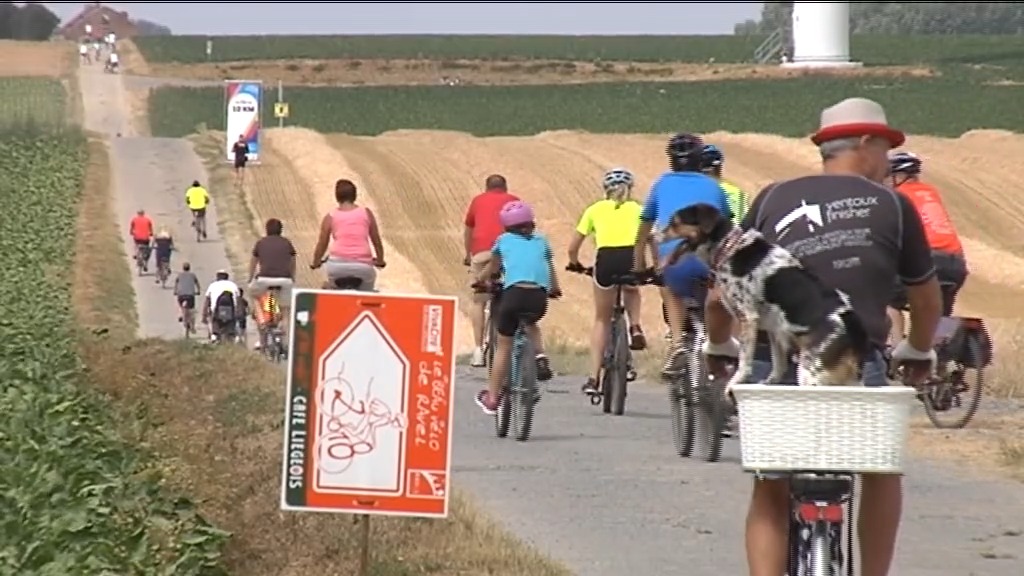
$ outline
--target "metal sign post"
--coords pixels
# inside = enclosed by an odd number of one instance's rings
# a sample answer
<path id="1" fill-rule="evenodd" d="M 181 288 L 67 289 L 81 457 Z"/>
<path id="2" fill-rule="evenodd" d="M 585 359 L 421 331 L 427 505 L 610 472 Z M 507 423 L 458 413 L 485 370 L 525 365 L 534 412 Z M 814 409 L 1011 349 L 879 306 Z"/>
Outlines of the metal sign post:
<path id="1" fill-rule="evenodd" d="M 370 561 L 370 552 L 371 516 L 366 514 L 356 516 L 357 522 L 361 522 L 360 547 L 359 576 L 369 576 Z"/>
<path id="2" fill-rule="evenodd" d="M 279 123 L 279 128 L 284 128 L 284 120 L 289 117 L 290 110 L 288 103 L 284 101 L 283 92 L 283 86 L 281 80 L 278 81 L 277 98 L 277 102 L 275 102 L 274 113 Z"/>

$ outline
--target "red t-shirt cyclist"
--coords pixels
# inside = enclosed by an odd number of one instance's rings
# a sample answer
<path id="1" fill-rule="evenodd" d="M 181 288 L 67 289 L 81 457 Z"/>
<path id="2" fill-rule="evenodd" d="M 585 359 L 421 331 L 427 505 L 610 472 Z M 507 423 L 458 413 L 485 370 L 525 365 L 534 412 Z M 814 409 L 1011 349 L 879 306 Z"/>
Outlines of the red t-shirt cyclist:
<path id="1" fill-rule="evenodd" d="M 507 191 L 507 181 L 503 176 L 495 174 L 488 177 L 485 182 L 485 192 L 476 195 L 471 201 L 464 220 L 465 228 L 464 236 L 465 264 L 471 267 L 471 273 L 474 278 L 483 270 L 490 260 L 492 247 L 499 236 L 505 231 L 500 221 L 499 215 L 502 208 L 509 202 L 521 200 Z M 484 366 L 483 332 L 484 324 L 484 305 L 491 297 L 487 294 L 474 293 L 472 303 L 470 317 L 475 339 L 475 346 L 470 365 L 478 367 Z"/>
<path id="2" fill-rule="evenodd" d="M 141 250 L 149 248 L 154 231 L 153 221 L 146 215 L 144 210 L 139 210 L 130 223 L 130 233 L 135 245 L 136 256 L 137 258 Z M 148 268 L 148 251 L 146 254 L 146 262 L 143 263 L 144 270 Z"/>

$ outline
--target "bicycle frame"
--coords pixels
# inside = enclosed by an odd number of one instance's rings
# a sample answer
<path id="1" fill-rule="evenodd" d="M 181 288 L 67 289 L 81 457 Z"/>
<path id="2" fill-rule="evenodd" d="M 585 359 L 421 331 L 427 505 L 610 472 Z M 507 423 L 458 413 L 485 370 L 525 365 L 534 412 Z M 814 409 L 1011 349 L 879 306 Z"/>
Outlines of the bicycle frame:
<path id="1" fill-rule="evenodd" d="M 843 507 L 852 506 L 854 477 L 846 473 L 798 473 L 792 477 L 790 487 L 792 514 L 790 520 L 790 542 L 787 575 L 792 576 L 841 576 L 844 561 L 841 539 L 845 514 Z M 848 530 L 848 554 L 852 559 L 852 532 Z M 853 561 L 846 563 L 848 575 L 853 575 Z"/>

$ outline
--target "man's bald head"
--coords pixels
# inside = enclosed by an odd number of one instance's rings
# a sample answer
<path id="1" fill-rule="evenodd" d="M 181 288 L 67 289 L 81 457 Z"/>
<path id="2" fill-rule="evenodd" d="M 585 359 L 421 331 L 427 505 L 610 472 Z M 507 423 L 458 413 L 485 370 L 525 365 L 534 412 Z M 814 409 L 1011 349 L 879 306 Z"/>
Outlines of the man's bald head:
<path id="1" fill-rule="evenodd" d="M 496 174 L 488 176 L 485 182 L 485 190 L 494 190 L 507 191 L 507 182 L 504 176 Z"/>

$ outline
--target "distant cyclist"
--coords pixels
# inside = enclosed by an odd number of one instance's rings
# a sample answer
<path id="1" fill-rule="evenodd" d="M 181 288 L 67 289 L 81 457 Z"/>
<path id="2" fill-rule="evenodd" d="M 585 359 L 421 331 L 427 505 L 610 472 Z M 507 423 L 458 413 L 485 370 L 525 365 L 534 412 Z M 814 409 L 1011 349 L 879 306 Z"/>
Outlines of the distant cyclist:
<path id="1" fill-rule="evenodd" d="M 570 265 L 579 265 L 579 251 L 586 237 L 594 235 L 596 251 L 593 273 L 594 289 L 594 324 L 591 337 L 591 372 L 581 391 L 589 395 L 600 394 L 598 382 L 608 338 L 615 299 L 615 277 L 631 273 L 634 247 L 640 225 L 641 205 L 630 196 L 634 185 L 634 175 L 626 168 L 615 168 L 605 173 L 602 183 L 605 198 L 587 206 L 580 219 L 568 250 Z M 646 349 L 646 339 L 640 323 L 641 313 L 640 289 L 635 286 L 623 286 L 623 301 L 631 324 L 629 330 L 632 350 Z"/>
<path id="2" fill-rule="evenodd" d="M 283 235 L 283 222 L 276 218 L 270 218 L 265 225 L 266 235 L 254 244 L 249 267 L 249 287 L 255 308 L 259 312 L 266 312 L 270 306 L 268 290 L 278 288 L 277 307 L 282 318 L 288 318 L 287 310 L 291 301 L 291 291 L 294 285 L 297 253 L 291 241 Z M 261 314 L 259 323 L 261 328 L 270 320 Z M 286 322 L 282 322 L 281 327 L 286 335 Z M 260 347 L 261 343 L 257 341 L 256 348 Z"/>
<path id="3" fill-rule="evenodd" d="M 133 241 L 135 249 L 135 257 L 141 261 L 143 271 L 148 271 L 148 264 L 150 248 L 153 235 L 154 228 L 152 220 L 148 217 L 143 209 L 139 209 L 136 214 L 132 219 L 129 226 L 130 235 Z"/>
<path id="4" fill-rule="evenodd" d="M 499 310 L 492 312 L 492 321 L 496 323 L 497 340 L 487 387 L 476 394 L 475 403 L 489 416 L 497 412 L 501 391 L 509 369 L 513 337 L 522 321 L 525 325 L 526 335 L 532 341 L 536 355 L 537 381 L 547 381 L 553 376 L 548 358 L 544 352 L 543 339 L 538 323 L 546 313 L 548 296 L 557 297 L 562 293 L 554 267 L 551 246 L 546 238 L 536 232 L 534 213 L 529 205 L 521 201 L 514 201 L 505 205 L 500 212 L 500 220 L 506 231 L 498 237 L 492 250 L 492 257 L 475 278 L 477 282 L 488 283 L 497 271 L 504 269 L 503 286 Z"/>
<path id="5" fill-rule="evenodd" d="M 241 341 L 241 334 L 238 328 L 239 315 L 243 309 L 241 302 L 242 294 L 236 283 L 230 280 L 228 271 L 220 270 L 216 272 L 215 281 L 210 284 L 205 293 L 202 314 L 203 322 L 210 324 L 210 337 L 212 341 L 217 341 L 221 336 L 234 335 L 237 341 Z"/>
<path id="6" fill-rule="evenodd" d="M 192 226 L 196 228 L 197 222 L 201 227 L 199 230 L 203 239 L 207 238 L 205 217 L 210 198 L 206 189 L 199 184 L 201 183 L 197 180 L 193 182 L 191 187 L 186 190 L 185 197 L 187 206 L 193 215 L 193 221 Z"/>
<path id="7" fill-rule="evenodd" d="M 702 157 L 702 172 L 718 181 L 726 195 L 733 218 L 734 224 L 740 224 L 749 206 L 747 195 L 739 187 L 724 179 L 722 175 L 724 163 L 724 153 L 712 143 L 704 146 Z"/>
<path id="8" fill-rule="evenodd" d="M 473 197 L 465 214 L 463 240 L 465 253 L 463 264 L 470 267 L 470 274 L 475 277 L 490 261 L 494 242 L 505 231 L 498 216 L 503 207 L 510 202 L 521 200 L 509 192 L 506 178 L 498 173 L 486 177 L 484 191 Z M 470 364 L 475 367 L 485 366 L 485 306 L 489 299 L 489 295 L 474 292 L 471 296 L 469 315 L 474 339 L 474 347 Z"/>
<path id="9" fill-rule="evenodd" d="M 944 316 L 952 316 L 957 294 L 965 282 L 968 275 L 968 269 L 961 242 L 937 189 L 933 186 L 920 181 L 923 162 L 919 156 L 910 152 L 895 152 L 890 155 L 890 173 L 892 187 L 911 201 L 920 216 L 930 248 L 942 294 Z M 897 281 L 895 297 L 888 312 L 892 324 L 890 334 L 893 345 L 903 339 L 905 332 L 905 324 L 902 310 L 907 304 L 906 287 Z"/>
<path id="10" fill-rule="evenodd" d="M 153 243 L 157 268 L 159 272 L 161 264 L 166 265 L 169 273 L 172 253 L 174 250 L 174 241 L 170 232 L 165 228 L 161 228 L 154 238 Z M 159 283 L 159 278 L 155 281 Z"/>
<path id="11" fill-rule="evenodd" d="M 187 309 L 194 311 L 196 306 L 196 298 L 201 292 L 201 285 L 195 273 L 191 271 L 190 263 L 186 262 L 182 264 L 182 270 L 175 279 L 174 290 L 174 295 L 176 299 L 179 311 L 178 321 L 182 322 Z"/>
<path id="12" fill-rule="evenodd" d="M 702 173 L 704 142 L 698 135 L 678 132 L 669 139 L 666 149 L 670 170 L 662 175 L 653 185 L 641 213 L 641 221 L 634 248 L 634 270 L 643 272 L 647 267 L 646 247 L 648 238 L 654 231 L 658 249 L 657 268 L 662 269 L 665 284 L 661 291 L 672 335 L 671 342 L 662 372 L 666 378 L 680 374 L 684 366 L 684 330 L 687 314 L 697 314 L 705 299 L 706 287 L 703 281 L 710 278 L 710 269 L 692 253 L 667 267 L 662 266 L 680 243 L 678 238 L 663 243 L 659 237 L 677 211 L 699 203 L 721 207 L 722 214 L 731 214 L 725 192 L 714 179 Z"/>
<path id="13" fill-rule="evenodd" d="M 362 283 L 359 290 L 374 290 L 377 272 L 376 268 L 385 268 L 384 249 L 376 217 L 370 209 L 356 204 L 357 187 L 351 180 L 341 179 L 335 183 L 335 195 L 337 206 L 325 215 L 321 222 L 319 235 L 310 266 L 313 270 L 319 268 L 325 255 L 329 255 L 325 267 L 329 283 L 341 278 L 351 277 L 360 279 Z"/>

